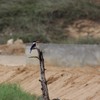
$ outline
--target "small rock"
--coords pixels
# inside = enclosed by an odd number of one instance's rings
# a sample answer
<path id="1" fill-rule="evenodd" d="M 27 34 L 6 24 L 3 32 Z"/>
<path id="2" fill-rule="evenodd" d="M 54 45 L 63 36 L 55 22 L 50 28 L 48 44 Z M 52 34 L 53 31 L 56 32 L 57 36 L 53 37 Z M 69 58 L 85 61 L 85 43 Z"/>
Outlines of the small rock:
<path id="1" fill-rule="evenodd" d="M 14 43 L 14 39 L 10 39 L 7 41 L 7 45 L 12 45 Z"/>
<path id="2" fill-rule="evenodd" d="M 23 40 L 22 39 L 18 39 L 13 43 L 18 44 L 23 44 Z"/>

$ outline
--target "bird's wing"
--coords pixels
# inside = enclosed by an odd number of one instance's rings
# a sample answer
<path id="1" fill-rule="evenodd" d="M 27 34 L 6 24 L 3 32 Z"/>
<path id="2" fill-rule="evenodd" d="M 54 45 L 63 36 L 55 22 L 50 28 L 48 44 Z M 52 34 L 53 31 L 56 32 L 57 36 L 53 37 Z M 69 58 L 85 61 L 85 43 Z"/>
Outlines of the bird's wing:
<path id="1" fill-rule="evenodd" d="M 30 49 L 30 54 L 32 50 L 33 49 L 36 47 L 36 43 L 33 43 Z"/>

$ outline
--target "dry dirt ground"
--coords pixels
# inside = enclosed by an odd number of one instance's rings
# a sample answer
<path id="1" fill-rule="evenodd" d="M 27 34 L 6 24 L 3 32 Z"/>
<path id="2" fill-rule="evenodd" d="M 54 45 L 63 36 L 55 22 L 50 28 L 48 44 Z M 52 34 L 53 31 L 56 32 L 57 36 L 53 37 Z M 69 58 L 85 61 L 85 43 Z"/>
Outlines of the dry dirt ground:
<path id="1" fill-rule="evenodd" d="M 62 67 L 56 67 L 48 65 L 45 65 L 49 67 L 46 67 L 46 76 L 48 83 L 49 92 L 50 96 L 50 99 L 54 98 L 58 98 L 61 100 L 100 100 L 100 67 L 72 67 L 66 67 L 68 68 Z M 40 77 L 39 68 L 38 66 L 28 66 L 30 65 L 24 66 L 19 66 L 15 67 L 7 66 L 0 65 L 0 83 L 15 83 L 20 84 L 21 87 L 26 91 L 33 94 L 41 95 L 41 86 L 39 80 Z"/>

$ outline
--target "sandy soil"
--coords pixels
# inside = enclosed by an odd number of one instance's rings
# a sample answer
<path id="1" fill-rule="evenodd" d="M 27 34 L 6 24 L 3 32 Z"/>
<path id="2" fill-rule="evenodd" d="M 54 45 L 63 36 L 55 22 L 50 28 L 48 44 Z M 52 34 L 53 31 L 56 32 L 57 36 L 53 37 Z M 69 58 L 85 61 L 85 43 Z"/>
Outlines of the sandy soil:
<path id="1" fill-rule="evenodd" d="M 57 98 L 58 98 L 61 100 L 100 100 L 100 66 L 98 67 L 62 67 L 52 66 L 47 63 L 46 64 L 46 76 L 48 84 L 48 88 L 50 97 L 50 99 Z M 0 83 L 16 83 L 20 85 L 25 91 L 30 93 L 33 94 L 41 95 L 41 85 L 39 81 L 40 77 L 39 68 L 39 66 L 37 66 L 25 65 L 26 59 L 25 55 L 20 56 L 6 55 L 0 55 L 0 64 L 4 64 L 2 65 L 0 65 Z M 19 54 L 20 52 L 19 46 L 15 46 L 13 50 L 9 47 L 8 47 L 9 49 L 7 53 L 8 54 L 16 54 L 16 50 Z M 4 47 L 1 46 L 2 51 L 7 51 L 7 47 L 4 46 Z M 15 47 L 19 47 L 16 49 L 15 51 Z M 19 49 L 19 53 L 18 51 Z M 22 54 L 22 51 L 21 52 Z"/>
<path id="2" fill-rule="evenodd" d="M 73 67 L 75 68 L 68 67 L 67 68 L 61 67 L 56 67 L 48 65 L 45 65 L 49 67 L 46 67 L 46 76 L 48 83 L 49 92 L 51 100 L 53 98 L 58 98 L 61 100 L 100 100 L 100 67 Z M 6 83 L 10 82 L 11 83 L 15 83 L 20 84 L 23 89 L 28 92 L 34 94 L 41 95 L 41 89 L 40 91 L 41 86 L 39 80 L 40 77 L 39 68 L 38 66 L 21 66 L 13 67 L 0 65 L 0 83 Z"/>

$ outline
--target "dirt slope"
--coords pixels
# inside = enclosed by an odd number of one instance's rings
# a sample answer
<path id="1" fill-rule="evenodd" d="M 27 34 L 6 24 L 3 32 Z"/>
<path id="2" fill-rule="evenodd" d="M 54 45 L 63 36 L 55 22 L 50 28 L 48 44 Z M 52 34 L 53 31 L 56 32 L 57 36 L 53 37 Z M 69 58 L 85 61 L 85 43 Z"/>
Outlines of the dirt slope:
<path id="1" fill-rule="evenodd" d="M 65 28 L 65 32 L 68 34 L 70 34 L 68 35 L 75 38 L 79 38 L 84 37 L 82 38 L 86 37 L 85 38 L 88 36 L 89 37 L 96 38 L 100 38 L 100 23 L 94 22 L 96 21 L 88 20 L 78 20 L 76 21 L 72 24 Z"/>
<path id="2" fill-rule="evenodd" d="M 89 67 L 80 67 L 70 68 L 66 68 L 54 67 L 50 66 L 46 68 L 46 74 L 48 82 L 48 85 L 50 97 L 52 99 L 57 97 L 61 99 L 59 100 L 100 100 L 100 67 L 93 67 L 95 68 Z M 38 67 L 34 67 L 30 66 L 22 67 L 23 66 L 16 67 L 2 66 L 1 64 L 0 69 L 0 83 L 4 83 L 8 82 L 12 83 L 16 83 L 20 84 L 23 89 L 28 92 L 33 94 L 34 93 L 38 95 L 41 95 L 41 91 L 40 88 L 41 88 L 39 80 L 40 75 Z"/>

